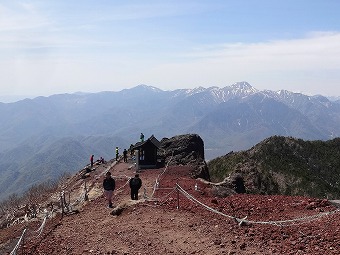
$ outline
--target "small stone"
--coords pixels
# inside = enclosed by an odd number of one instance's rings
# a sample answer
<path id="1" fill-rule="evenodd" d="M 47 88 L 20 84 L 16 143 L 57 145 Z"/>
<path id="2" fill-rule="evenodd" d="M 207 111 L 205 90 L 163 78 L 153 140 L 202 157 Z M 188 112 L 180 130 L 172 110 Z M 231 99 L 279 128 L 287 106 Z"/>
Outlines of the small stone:
<path id="1" fill-rule="evenodd" d="M 238 247 L 242 250 L 244 250 L 246 247 L 246 243 L 243 243 Z"/>
<path id="2" fill-rule="evenodd" d="M 221 245 L 221 243 L 222 243 L 220 239 L 216 239 L 212 242 L 216 245 Z"/>

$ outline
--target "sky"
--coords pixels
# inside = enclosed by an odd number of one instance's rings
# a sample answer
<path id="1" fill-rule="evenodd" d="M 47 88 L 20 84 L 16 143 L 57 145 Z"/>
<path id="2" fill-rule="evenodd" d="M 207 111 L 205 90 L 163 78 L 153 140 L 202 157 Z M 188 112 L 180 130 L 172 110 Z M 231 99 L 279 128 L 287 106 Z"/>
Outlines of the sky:
<path id="1" fill-rule="evenodd" d="M 340 0 L 166 0 L 77 0 L 0 0 L 0 97 L 3 101 L 21 97 L 48 96 L 54 94 L 85 92 L 118 91 L 144 84 L 167 90 L 182 88 L 208 87 L 215 86 L 222 87 L 229 86 L 236 82 L 246 81 L 259 90 L 287 90 L 311 95 L 340 96 Z"/>

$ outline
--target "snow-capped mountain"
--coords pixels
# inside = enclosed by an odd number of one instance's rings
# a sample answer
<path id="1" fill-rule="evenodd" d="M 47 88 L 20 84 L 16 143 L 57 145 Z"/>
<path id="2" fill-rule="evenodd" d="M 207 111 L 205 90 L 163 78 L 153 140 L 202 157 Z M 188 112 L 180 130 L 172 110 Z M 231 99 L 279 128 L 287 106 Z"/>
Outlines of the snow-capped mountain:
<path id="1" fill-rule="evenodd" d="M 116 92 L 84 93 L 56 95 L 23 100 L 11 104 L 0 103 L 0 114 L 5 121 L 0 121 L 0 193 L 14 191 L 29 179 L 34 183 L 58 176 L 61 172 L 77 170 L 88 162 L 88 155 L 93 154 L 112 159 L 114 152 L 113 147 L 127 148 L 132 143 L 137 142 L 141 131 L 147 137 L 153 134 L 160 139 L 186 133 L 196 133 L 201 136 L 205 144 L 205 155 L 208 160 L 232 151 L 247 149 L 266 138 L 275 135 L 291 136 L 308 140 L 325 140 L 340 136 L 340 104 L 323 96 L 309 96 L 284 90 L 276 91 L 260 91 L 246 82 L 240 82 L 222 88 L 216 87 L 189 89 L 179 89 L 172 91 L 166 91 L 146 85 L 142 85 Z M 35 169 L 35 174 L 31 173 Z"/>

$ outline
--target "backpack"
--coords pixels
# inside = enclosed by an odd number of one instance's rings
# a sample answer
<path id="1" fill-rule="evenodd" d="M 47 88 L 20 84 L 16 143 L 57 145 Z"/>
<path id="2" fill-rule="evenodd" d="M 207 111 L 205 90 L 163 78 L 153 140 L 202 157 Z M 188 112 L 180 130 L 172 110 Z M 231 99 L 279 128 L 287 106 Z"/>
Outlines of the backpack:
<path id="1" fill-rule="evenodd" d="M 136 187 L 140 188 L 140 180 L 136 178 L 132 178 L 130 184 L 131 187 L 135 187 L 138 188 Z"/>

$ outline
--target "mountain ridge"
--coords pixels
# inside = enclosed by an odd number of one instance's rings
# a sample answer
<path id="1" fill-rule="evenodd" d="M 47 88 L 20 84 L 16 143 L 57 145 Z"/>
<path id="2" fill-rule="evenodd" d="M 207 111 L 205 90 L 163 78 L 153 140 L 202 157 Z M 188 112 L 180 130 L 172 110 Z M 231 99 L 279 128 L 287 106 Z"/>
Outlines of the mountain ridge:
<path id="1" fill-rule="evenodd" d="M 266 139 L 257 144 L 248 150 L 236 152 L 232 152 L 212 160 L 208 164 L 209 171 L 211 179 L 216 182 L 220 182 L 233 175 L 240 175 L 244 181 L 244 185 L 248 193 L 265 194 L 269 195 L 280 194 L 294 196 L 307 196 L 331 199 L 338 199 L 340 196 L 340 138 L 336 138 L 328 141 L 306 141 L 292 137 L 274 136 Z"/>
<path id="2" fill-rule="evenodd" d="M 58 174 L 50 173 L 51 177 L 66 172 L 74 172 L 82 165 L 87 165 L 89 155 L 93 154 L 97 157 L 112 158 L 114 154 L 114 147 L 127 148 L 138 140 L 141 131 L 147 136 L 154 135 L 158 138 L 167 137 L 188 133 L 198 133 L 205 143 L 205 153 L 207 161 L 230 151 L 244 150 L 273 135 L 293 136 L 299 138 L 313 140 L 317 139 L 325 140 L 340 136 L 340 104 L 321 96 L 308 96 L 298 93 L 289 92 L 259 91 L 245 81 L 221 88 L 215 87 L 166 91 L 150 86 L 142 85 L 116 92 L 61 94 L 22 100 L 15 103 L 0 103 L 0 114 L 6 121 L 0 122 L 0 159 L 3 163 L 0 167 L 0 175 L 4 181 L 12 184 L 12 188 L 1 192 L 0 198 L 5 194 L 16 191 L 13 181 L 13 171 L 23 179 L 28 178 L 30 172 L 45 168 L 52 169 Z M 80 144 L 78 151 L 72 158 L 67 151 L 52 148 L 67 146 L 68 139 Z M 31 161 L 35 154 L 42 155 L 47 152 L 56 154 L 48 156 L 49 161 Z M 57 157 L 66 160 L 65 164 L 58 164 Z"/>

